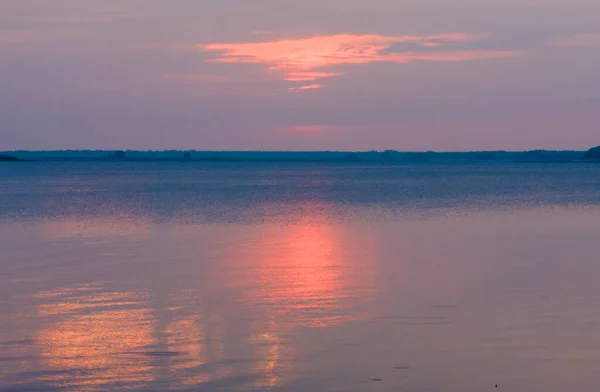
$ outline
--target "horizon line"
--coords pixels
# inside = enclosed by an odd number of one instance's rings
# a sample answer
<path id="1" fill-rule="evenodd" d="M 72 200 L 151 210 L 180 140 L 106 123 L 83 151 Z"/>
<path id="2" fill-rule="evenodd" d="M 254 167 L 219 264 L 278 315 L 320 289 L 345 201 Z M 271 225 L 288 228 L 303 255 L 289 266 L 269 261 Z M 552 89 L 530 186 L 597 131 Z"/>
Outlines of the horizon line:
<path id="1" fill-rule="evenodd" d="M 63 152 L 116 152 L 120 151 L 127 152 L 144 152 L 149 153 L 173 152 L 220 153 L 381 153 L 385 152 L 408 153 L 467 153 L 500 152 L 514 153 L 537 152 L 585 152 L 591 149 L 547 149 L 543 148 L 516 150 L 498 149 L 451 150 L 407 150 L 385 149 L 355 150 L 275 150 L 208 150 L 186 149 L 110 149 L 101 148 L 99 149 L 84 149 L 24 149 L 0 150 L 0 154 L 19 153 L 28 152 L 26 153 Z"/>

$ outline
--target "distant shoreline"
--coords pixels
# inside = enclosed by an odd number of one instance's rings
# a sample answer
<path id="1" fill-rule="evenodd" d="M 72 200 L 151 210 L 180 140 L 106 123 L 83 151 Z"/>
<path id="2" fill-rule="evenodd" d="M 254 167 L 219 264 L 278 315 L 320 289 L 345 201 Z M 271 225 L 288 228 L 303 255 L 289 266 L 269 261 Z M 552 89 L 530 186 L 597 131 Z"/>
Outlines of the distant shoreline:
<path id="1" fill-rule="evenodd" d="M 589 154 L 593 149 L 586 152 L 570 150 L 559 151 L 543 150 L 521 151 L 483 151 L 461 152 L 407 152 L 391 150 L 358 152 L 344 151 L 309 151 L 305 152 L 285 151 L 180 151 L 174 150 L 160 151 L 108 150 L 16 151 L 0 152 L 0 162 L 194 162 L 217 163 L 221 162 L 240 163 L 446 163 L 467 163 L 490 162 L 523 163 L 581 163 L 600 162 L 600 160 Z"/>

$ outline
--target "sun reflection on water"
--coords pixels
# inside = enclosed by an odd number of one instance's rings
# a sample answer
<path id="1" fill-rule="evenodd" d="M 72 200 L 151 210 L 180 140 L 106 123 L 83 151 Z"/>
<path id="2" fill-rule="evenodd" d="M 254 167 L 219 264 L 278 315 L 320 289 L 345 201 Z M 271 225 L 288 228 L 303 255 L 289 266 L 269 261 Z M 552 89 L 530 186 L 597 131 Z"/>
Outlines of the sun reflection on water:
<path id="1" fill-rule="evenodd" d="M 200 386 L 210 388 L 214 383 L 231 382 L 238 376 L 249 376 L 240 385 L 266 390 L 283 387 L 294 379 L 299 356 L 303 350 L 296 338 L 297 329 L 338 327 L 367 316 L 373 310 L 368 307 L 375 294 L 376 259 L 368 230 L 356 230 L 334 224 L 328 219 L 321 219 L 333 213 L 326 206 L 310 204 L 300 206 L 283 221 L 268 221 L 253 227 L 197 225 L 174 229 L 164 244 L 174 261 L 174 274 L 161 266 L 152 264 L 163 281 L 156 285 L 132 281 L 132 286 L 111 280 L 49 289 L 31 293 L 33 317 L 40 322 L 33 331 L 32 350 L 21 367 L 29 372 L 28 379 L 52 388 L 82 391 L 115 390 L 125 385 L 130 389 L 143 389 L 160 384 L 172 389 Z M 223 241 L 217 253 L 200 253 L 197 238 Z M 226 310 L 241 307 L 251 317 L 233 318 Z M 89 234 L 90 238 L 103 237 L 115 244 L 109 231 L 99 230 Z M 143 239 L 124 230 L 124 238 L 136 238 L 135 244 L 143 246 Z M 217 258 L 199 265 L 196 254 Z M 190 276 L 178 275 L 182 267 Z M 184 284 L 175 288 L 173 278 Z M 74 234 L 59 238 L 82 238 Z M 103 246 L 91 240 L 92 246 Z"/>
<path id="2" fill-rule="evenodd" d="M 260 238 L 237 261 L 246 265 L 239 267 L 240 274 L 232 279 L 235 285 L 245 287 L 248 291 L 242 300 L 252 304 L 280 322 L 295 325 L 314 327 L 324 327 L 343 324 L 361 317 L 360 304 L 374 289 L 370 280 L 373 274 L 368 256 L 360 261 L 346 259 L 344 247 L 352 247 L 351 243 L 346 243 L 337 229 L 329 225 L 307 221 L 301 221 L 287 226 L 275 225 L 268 225 L 262 228 Z"/>
<path id="3" fill-rule="evenodd" d="M 368 229 L 361 231 L 360 242 L 355 236 L 357 231 L 345 229 L 319 218 L 330 213 L 326 207 L 318 205 L 306 205 L 299 209 L 299 214 L 286 223 L 276 222 L 262 224 L 254 237 L 232 252 L 227 281 L 238 293 L 237 300 L 247 309 L 255 313 L 255 317 L 264 321 L 252 323 L 252 335 L 247 339 L 254 352 L 254 372 L 259 378 L 254 387 L 264 390 L 280 387 L 290 382 L 294 377 L 298 353 L 302 351 L 295 339 L 295 330 L 303 328 L 334 328 L 367 317 L 374 312 L 371 301 L 376 293 L 376 282 L 375 249 Z"/>

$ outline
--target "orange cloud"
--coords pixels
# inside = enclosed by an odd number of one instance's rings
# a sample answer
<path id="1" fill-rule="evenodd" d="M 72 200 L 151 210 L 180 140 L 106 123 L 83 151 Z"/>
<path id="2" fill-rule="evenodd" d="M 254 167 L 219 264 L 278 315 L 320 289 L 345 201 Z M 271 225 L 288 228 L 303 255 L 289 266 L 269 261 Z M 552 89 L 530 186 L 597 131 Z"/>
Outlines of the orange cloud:
<path id="1" fill-rule="evenodd" d="M 519 55 L 519 52 L 509 51 L 492 51 L 482 50 L 476 51 L 420 52 L 389 52 L 391 45 L 401 43 L 418 45 L 422 47 L 439 47 L 452 42 L 462 42 L 478 39 L 482 36 L 462 34 L 448 34 L 424 36 L 404 36 L 360 35 L 339 34 L 327 36 L 248 43 L 233 43 L 201 45 L 196 47 L 204 51 L 219 53 L 219 57 L 207 61 L 221 63 L 253 63 L 266 65 L 270 71 L 281 73 L 286 81 L 310 81 L 342 75 L 342 72 L 324 72 L 319 69 L 346 64 L 366 64 L 376 62 L 384 62 L 407 63 L 413 61 L 468 61 L 509 57 Z"/>

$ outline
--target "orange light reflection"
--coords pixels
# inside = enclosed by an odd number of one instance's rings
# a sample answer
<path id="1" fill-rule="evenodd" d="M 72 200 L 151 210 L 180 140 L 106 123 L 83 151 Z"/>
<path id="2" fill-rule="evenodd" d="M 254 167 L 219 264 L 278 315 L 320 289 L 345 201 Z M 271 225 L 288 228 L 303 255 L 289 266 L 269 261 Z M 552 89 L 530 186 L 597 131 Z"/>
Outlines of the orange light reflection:
<path id="1" fill-rule="evenodd" d="M 293 357 L 295 346 L 285 343 L 279 332 L 277 327 L 274 322 L 269 322 L 266 332 L 253 335 L 248 341 L 255 349 L 255 356 L 257 360 L 254 369 L 263 376 L 255 382 L 255 387 L 261 390 L 268 390 L 283 385 L 288 375 Z"/>
<path id="2" fill-rule="evenodd" d="M 302 349 L 293 342 L 294 334 L 288 332 L 298 327 L 321 328 L 340 326 L 372 315 L 374 311 L 370 305 L 377 286 L 374 280 L 375 270 L 372 245 L 368 231 L 362 228 L 356 232 L 343 226 L 336 226 L 326 217 L 324 222 L 319 216 L 326 216 L 331 213 L 326 206 L 310 204 L 299 208 L 300 216 L 292 217 L 290 223 L 265 223 L 260 228 L 259 237 L 250 240 L 238 248 L 242 250 L 231 255 L 232 263 L 227 272 L 229 276 L 226 280 L 239 295 L 238 299 L 243 306 L 258 314 L 256 318 L 263 321 L 254 323 L 248 342 L 253 348 L 255 362 L 254 370 L 260 377 L 255 384 L 256 388 L 269 390 L 284 385 L 294 376 L 295 356 Z"/>
<path id="3" fill-rule="evenodd" d="M 307 220 L 294 223 L 288 226 L 274 225 L 265 225 L 260 240 L 241 257 L 239 262 L 248 264 L 235 270 L 244 272 L 232 279 L 233 285 L 245 287 L 247 291 L 243 298 L 264 311 L 280 324 L 284 323 L 314 327 L 324 327 L 341 324 L 360 318 L 363 312 L 362 307 L 374 291 L 372 266 L 367 259 L 360 264 L 345 257 L 345 249 L 354 245 L 346 242 L 333 226 Z M 363 239 L 365 248 L 369 248 L 367 239 Z M 361 254 L 366 249 L 362 249 L 355 253 Z"/>
<path id="4" fill-rule="evenodd" d="M 231 373 L 231 369 L 226 366 L 220 366 L 216 369 L 201 371 L 204 365 L 221 362 L 225 355 L 223 337 L 224 327 L 223 322 L 217 314 L 200 311 L 198 307 L 202 302 L 201 298 L 196 296 L 193 292 L 188 292 L 181 296 L 172 296 L 175 302 L 188 304 L 173 308 L 174 319 L 170 321 L 164 330 L 169 351 L 177 355 L 168 358 L 170 372 L 175 376 L 176 384 L 189 386 L 201 384 L 213 380 L 225 377 Z"/>
<path id="5" fill-rule="evenodd" d="M 56 303 L 40 306 L 40 315 L 45 318 L 56 318 L 57 320 L 41 328 L 36 339 L 40 344 L 40 360 L 44 368 L 52 371 L 41 376 L 40 380 L 62 387 L 75 387 L 81 391 L 92 391 L 101 390 L 115 381 L 129 383 L 133 385 L 143 385 L 153 380 L 151 360 L 147 357 L 131 356 L 137 354 L 154 341 L 152 333 L 153 320 L 143 298 L 136 294 L 120 293 L 101 293 L 97 295 L 85 289 L 76 288 L 71 291 L 63 289 L 57 291 Z M 46 300 L 52 299 L 47 292 L 39 297 Z"/>

